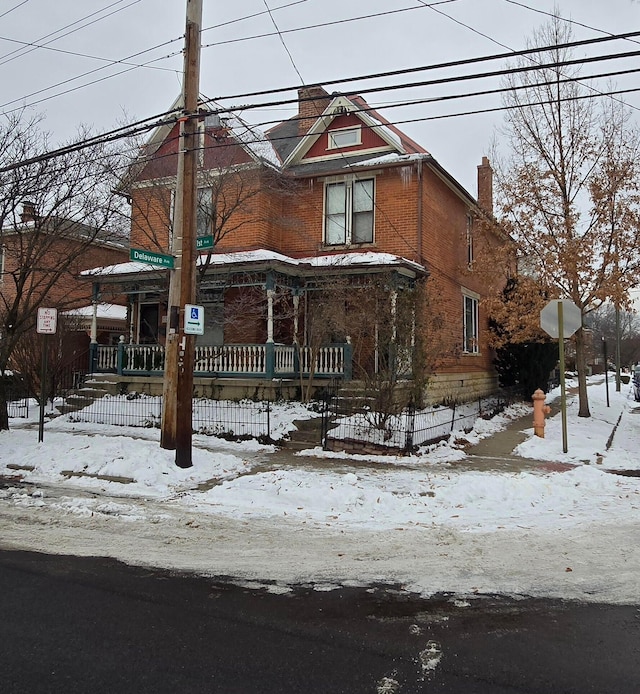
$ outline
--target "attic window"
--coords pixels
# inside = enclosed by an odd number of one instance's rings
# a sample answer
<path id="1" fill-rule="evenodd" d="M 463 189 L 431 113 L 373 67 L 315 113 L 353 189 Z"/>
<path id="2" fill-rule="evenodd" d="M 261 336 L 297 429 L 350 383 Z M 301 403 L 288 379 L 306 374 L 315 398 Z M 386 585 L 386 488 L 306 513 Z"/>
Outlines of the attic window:
<path id="1" fill-rule="evenodd" d="M 359 125 L 355 127 L 351 127 L 333 130 L 328 132 L 328 149 L 335 149 L 362 144 L 361 143 L 361 129 Z"/>

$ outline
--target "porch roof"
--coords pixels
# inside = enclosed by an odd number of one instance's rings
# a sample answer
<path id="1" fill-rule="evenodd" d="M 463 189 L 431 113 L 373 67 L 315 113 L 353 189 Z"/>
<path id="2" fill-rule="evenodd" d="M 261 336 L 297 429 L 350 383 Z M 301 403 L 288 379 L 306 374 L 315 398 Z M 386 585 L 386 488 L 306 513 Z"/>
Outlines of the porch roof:
<path id="1" fill-rule="evenodd" d="M 207 275 L 213 275 L 222 273 L 247 271 L 251 272 L 273 270 L 289 275 L 307 277 L 320 273 L 324 275 L 344 272 L 356 274 L 367 272 L 380 272 L 392 269 L 406 276 L 413 278 L 427 275 L 428 271 L 423 265 L 402 257 L 388 253 L 367 252 L 336 253 L 309 257 L 295 258 L 264 249 L 227 253 L 212 253 L 208 261 Z M 84 271 L 80 274 L 85 278 L 107 283 L 136 278 L 140 280 L 159 277 L 167 272 L 149 264 L 138 262 L 127 262 Z M 197 259 L 198 267 L 206 262 L 207 254 L 202 254 Z"/>

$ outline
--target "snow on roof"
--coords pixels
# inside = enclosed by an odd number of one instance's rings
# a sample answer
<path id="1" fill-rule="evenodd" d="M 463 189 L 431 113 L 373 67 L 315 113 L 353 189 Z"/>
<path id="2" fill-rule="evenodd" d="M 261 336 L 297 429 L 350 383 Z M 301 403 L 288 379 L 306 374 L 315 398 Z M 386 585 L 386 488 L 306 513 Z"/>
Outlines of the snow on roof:
<path id="1" fill-rule="evenodd" d="M 253 157 L 279 168 L 281 166 L 281 162 L 273 145 L 264 132 L 258 128 L 250 125 L 243 120 L 235 113 L 226 111 L 223 107 L 212 100 L 206 99 L 207 107 L 212 107 L 214 112 L 219 109 L 221 113 L 220 118 L 225 127 L 231 130 L 232 135 Z"/>
<path id="2" fill-rule="evenodd" d="M 359 252 L 323 255 L 296 259 L 280 253 L 264 249 L 228 253 L 215 253 L 211 254 L 208 262 L 210 266 L 240 265 L 246 263 L 261 262 L 265 263 L 277 262 L 295 266 L 307 265 L 318 268 L 355 266 L 360 265 L 383 266 L 395 266 L 402 265 L 412 267 L 419 272 L 426 272 L 426 268 L 415 262 L 402 257 L 387 253 L 369 252 Z M 128 262 L 83 271 L 81 275 L 99 277 L 121 275 L 127 275 L 159 270 L 163 268 L 139 262 Z M 196 265 L 203 265 L 208 254 L 201 254 L 197 259 Z"/>
<path id="3" fill-rule="evenodd" d="M 83 271 L 79 274 L 82 276 L 98 276 L 127 274 L 131 274 L 145 272 L 151 270 L 158 270 L 159 268 L 150 264 L 138 262 L 126 262 L 112 265 L 99 267 Z"/>
<path id="4" fill-rule="evenodd" d="M 296 260 L 288 256 L 276 252 L 262 249 L 257 250 L 243 251 L 231 253 L 216 253 L 212 254 L 208 265 L 217 265 L 234 264 L 250 262 L 264 262 L 275 261 L 292 264 L 297 264 Z M 203 253 L 198 260 L 198 264 L 203 264 L 201 258 L 207 256 Z"/>
<path id="5" fill-rule="evenodd" d="M 424 266 L 402 257 L 387 253 L 373 252 L 354 253 L 347 253 L 327 255 L 298 259 L 302 263 L 308 263 L 316 267 L 343 266 L 366 265 L 384 266 L 407 265 L 412 266 L 417 270 L 425 272 Z"/>
<path id="6" fill-rule="evenodd" d="M 104 319 L 125 320 L 127 316 L 127 307 L 119 305 L 104 303 L 98 303 L 96 310 L 97 319 Z M 93 305 L 82 307 L 64 312 L 65 315 L 81 317 L 93 317 Z"/>
<path id="7" fill-rule="evenodd" d="M 390 152 L 359 161 L 349 161 L 349 167 L 367 166 L 376 165 L 382 165 L 391 163 L 416 161 L 420 159 L 430 158 L 430 155 L 426 155 L 422 153 L 406 154 L 402 154 L 394 152 Z"/>
<path id="8" fill-rule="evenodd" d="M 227 121 L 231 128 L 233 136 L 248 150 L 257 158 L 278 168 L 282 165 L 273 145 L 264 132 L 254 126 L 250 126 L 233 114 Z"/>

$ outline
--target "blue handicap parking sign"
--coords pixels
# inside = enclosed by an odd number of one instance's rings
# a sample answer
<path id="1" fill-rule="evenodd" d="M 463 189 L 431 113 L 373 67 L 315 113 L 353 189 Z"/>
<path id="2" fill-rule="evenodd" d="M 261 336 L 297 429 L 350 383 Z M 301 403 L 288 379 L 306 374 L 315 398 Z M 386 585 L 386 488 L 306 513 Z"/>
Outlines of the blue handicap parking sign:
<path id="1" fill-rule="evenodd" d="M 199 308 L 192 305 L 191 310 L 191 319 L 196 320 L 198 320 L 199 316 Z"/>

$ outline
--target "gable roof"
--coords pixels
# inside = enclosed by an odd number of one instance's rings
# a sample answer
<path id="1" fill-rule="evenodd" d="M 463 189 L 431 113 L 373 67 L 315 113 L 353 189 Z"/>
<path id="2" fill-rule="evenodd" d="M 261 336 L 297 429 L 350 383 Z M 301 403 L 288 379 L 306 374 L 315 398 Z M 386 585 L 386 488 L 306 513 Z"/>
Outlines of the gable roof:
<path id="1" fill-rule="evenodd" d="M 325 99 L 316 100 L 317 116 L 313 119 L 301 115 L 302 111 L 295 117 L 270 129 L 267 133 L 283 162 L 283 168 L 307 167 L 312 162 L 320 164 L 319 169 L 336 167 L 321 166 L 321 163 L 333 160 L 338 162 L 344 160 L 350 162 L 361 161 L 384 154 L 394 154 L 401 157 L 413 154 L 429 155 L 427 151 L 386 120 L 361 97 L 356 95 L 327 94 Z M 327 137 L 327 133 L 333 129 L 337 131 L 360 128 L 363 134 L 360 145 L 344 148 L 328 148 L 326 144 L 316 145 L 321 139 Z M 311 123 L 310 127 L 306 127 L 307 122 Z"/>
<path id="2" fill-rule="evenodd" d="M 199 100 L 203 117 L 204 153 L 205 168 L 216 168 L 215 145 L 220 144 L 220 151 L 224 146 L 225 154 L 223 166 L 245 164 L 253 162 L 273 168 L 280 168 L 281 161 L 273 145 L 259 128 L 250 125 L 235 114 L 226 112 L 220 105 L 201 94 Z M 179 127 L 177 115 L 170 117 L 159 124 L 141 148 L 139 155 L 129 167 L 119 189 L 124 191 L 136 181 L 174 176 L 177 168 L 178 142 L 177 132 Z M 179 96 L 173 103 L 169 111 L 174 112 L 182 109 L 183 97 Z M 154 165 L 154 156 L 159 154 L 160 166 Z"/>

